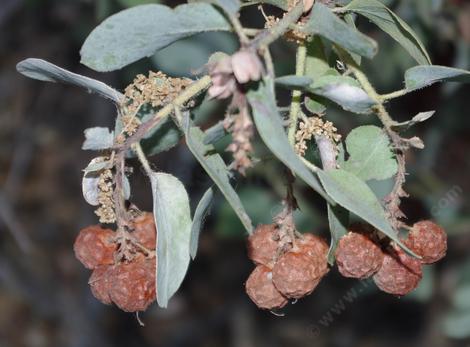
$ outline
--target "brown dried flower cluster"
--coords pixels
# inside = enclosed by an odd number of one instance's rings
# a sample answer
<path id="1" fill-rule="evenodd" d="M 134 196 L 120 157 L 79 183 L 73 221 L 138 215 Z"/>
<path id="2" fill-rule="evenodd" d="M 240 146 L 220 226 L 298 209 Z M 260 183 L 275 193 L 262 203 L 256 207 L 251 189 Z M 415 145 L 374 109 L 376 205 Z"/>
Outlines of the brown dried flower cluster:
<path id="1" fill-rule="evenodd" d="M 93 270 L 89 283 L 93 295 L 99 300 L 105 304 L 115 303 L 122 310 L 128 312 L 144 311 L 156 299 L 156 261 L 155 257 L 156 241 L 156 230 L 152 213 L 144 213 L 132 221 L 131 225 L 132 233 L 125 232 L 121 236 L 109 229 L 104 229 L 99 226 L 91 226 L 81 230 L 74 244 L 74 249 L 76 256 L 86 268 Z M 121 254 L 124 248 L 132 248 L 131 257 L 128 252 L 125 258 Z"/>
<path id="2" fill-rule="evenodd" d="M 306 234 L 301 238 L 295 240 L 291 248 L 287 252 L 281 244 L 277 225 L 260 225 L 248 239 L 248 256 L 257 266 L 246 281 L 246 290 L 248 295 L 259 308 L 271 310 L 282 308 L 287 304 L 289 299 L 299 299 L 311 293 L 328 271 L 327 258 L 328 247 L 325 241 L 311 234 Z"/>
<path id="3" fill-rule="evenodd" d="M 315 136 L 323 136 L 327 138 L 332 140 L 335 144 L 339 143 L 341 139 L 341 135 L 337 133 L 337 129 L 331 121 L 324 121 L 321 117 L 316 116 L 310 117 L 306 120 L 299 123 L 299 129 L 296 133 L 296 142 L 295 149 L 298 154 L 304 156 L 307 149 L 307 141 L 309 141 Z"/>
<path id="4" fill-rule="evenodd" d="M 231 133 L 232 137 L 232 142 L 227 148 L 227 150 L 233 153 L 234 162 L 232 167 L 243 175 L 245 175 L 247 169 L 253 166 L 250 156 L 253 150 L 251 139 L 254 134 L 254 128 L 253 123 L 245 108 L 236 114 L 231 115 L 227 115 L 224 121 L 224 126 L 227 131 Z"/>
<path id="5" fill-rule="evenodd" d="M 383 250 L 375 239 L 375 230 L 368 225 L 357 224 L 351 227 L 349 233 L 340 239 L 335 253 L 339 272 L 346 277 L 364 279 L 372 276 L 375 283 L 382 291 L 399 296 L 406 295 L 417 287 L 422 277 L 422 265 L 436 262 L 444 256 L 447 248 L 446 235 L 444 230 L 431 221 L 423 221 L 414 224 L 407 238 L 404 242 L 413 252 L 422 257 L 421 260 L 411 257 L 394 244 L 386 244 Z"/>
<path id="6" fill-rule="evenodd" d="M 294 42 L 297 44 L 302 44 L 306 42 L 309 36 L 309 34 L 305 33 L 299 29 L 301 29 L 304 24 L 304 18 L 301 18 L 297 24 L 298 29 L 291 30 L 288 30 L 283 36 L 286 40 L 290 42 Z M 265 28 L 268 29 L 274 27 L 280 20 L 280 18 L 271 15 L 269 16 L 265 16 Z M 284 13 L 284 16 L 288 14 Z"/>
<path id="7" fill-rule="evenodd" d="M 99 206 L 94 213 L 99 217 L 99 223 L 110 224 L 116 222 L 116 217 L 114 200 L 113 196 L 114 188 L 113 174 L 110 169 L 106 169 L 101 171 L 99 176 L 98 187 L 99 192 L 98 195 L 98 200 Z"/>

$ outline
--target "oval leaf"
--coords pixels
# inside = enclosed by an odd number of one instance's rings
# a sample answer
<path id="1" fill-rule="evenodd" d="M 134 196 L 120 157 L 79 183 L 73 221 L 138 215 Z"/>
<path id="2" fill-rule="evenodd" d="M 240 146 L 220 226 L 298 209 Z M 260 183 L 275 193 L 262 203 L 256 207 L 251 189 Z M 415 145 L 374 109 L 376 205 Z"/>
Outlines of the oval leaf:
<path id="1" fill-rule="evenodd" d="M 210 31 L 226 31 L 232 28 L 223 15 L 210 4 L 201 3 L 179 5 L 174 10 L 164 5 L 152 4 L 133 7 L 122 11 L 108 18 L 96 28 L 87 38 L 81 49 L 81 62 L 87 66 L 97 71 L 113 71 L 143 58 L 151 56 L 157 51 L 180 39 L 199 33 Z"/>
<path id="2" fill-rule="evenodd" d="M 167 307 L 168 302 L 181 285 L 187 271 L 190 259 L 190 255 L 189 250 L 190 244 L 191 222 L 189 200 L 188 195 L 182 183 L 175 177 L 169 174 L 163 173 L 151 173 L 150 178 L 152 187 L 153 203 L 153 211 L 158 232 L 157 235 L 157 277 L 156 275 L 157 301 L 160 307 Z"/>
<path id="3" fill-rule="evenodd" d="M 382 30 L 391 36 L 395 40 L 421 65 L 427 65 L 432 64 L 428 53 L 416 34 L 409 25 L 405 22 L 392 11 L 379 1 L 375 0 L 353 0 L 344 9 L 364 16 L 374 23 Z"/>
<path id="4" fill-rule="evenodd" d="M 381 128 L 374 126 L 361 126 L 352 130 L 346 139 L 346 145 L 349 156 L 348 160 L 339 163 L 341 168 L 354 174 L 361 179 L 365 181 L 373 179 L 382 180 L 389 178 L 396 174 L 398 167 L 397 162 L 390 147 L 390 142 L 388 137 Z"/>
<path id="5" fill-rule="evenodd" d="M 349 51 L 368 58 L 374 57 L 377 52 L 377 43 L 373 40 L 347 24 L 339 18 L 326 6 L 320 3 L 316 2 L 311 12 L 311 15 L 309 19 L 302 29 L 306 33 L 314 35 L 319 35 L 340 46 Z"/>
<path id="6" fill-rule="evenodd" d="M 453 82 L 470 83 L 470 71 L 442 66 L 433 65 L 429 66 L 418 66 L 408 69 L 405 74 L 405 87 L 409 92 L 426 87 L 438 82 Z"/>
<path id="7" fill-rule="evenodd" d="M 78 74 L 73 73 L 44 60 L 33 58 L 29 58 L 17 64 L 16 68 L 18 72 L 30 78 L 42 81 L 61 83 L 77 86 L 111 100 L 119 104 L 123 98 L 123 95 L 104 83 Z"/>
<path id="8" fill-rule="evenodd" d="M 323 197 L 328 200 L 330 200 L 321 186 L 318 180 L 301 161 L 290 144 L 281 121 L 281 117 L 278 111 L 274 95 L 271 88 L 266 84 L 272 85 L 272 81 L 266 79 L 266 83 L 260 83 L 258 90 L 251 90 L 248 94 L 248 99 L 253 111 L 253 116 L 256 127 L 263 141 L 275 156 Z"/>
<path id="9" fill-rule="evenodd" d="M 85 140 L 82 146 L 82 150 L 101 150 L 108 149 L 112 147 L 114 142 L 114 132 L 105 127 L 95 127 L 93 128 L 89 128 L 84 131 L 85 136 Z"/>
<path id="10" fill-rule="evenodd" d="M 194 214 L 192 226 L 191 230 L 190 253 L 192 260 L 196 257 L 198 246 L 200 233 L 205 220 L 210 211 L 211 204 L 213 200 L 214 192 L 212 187 L 206 191 L 198 204 Z"/>
<path id="11" fill-rule="evenodd" d="M 406 251 L 410 254 L 415 256 L 399 239 L 387 219 L 383 208 L 375 195 L 366 183 L 353 174 L 341 169 L 336 169 L 327 171 L 319 170 L 318 175 L 326 191 L 337 204 L 352 212 L 382 232 L 395 242 Z"/>

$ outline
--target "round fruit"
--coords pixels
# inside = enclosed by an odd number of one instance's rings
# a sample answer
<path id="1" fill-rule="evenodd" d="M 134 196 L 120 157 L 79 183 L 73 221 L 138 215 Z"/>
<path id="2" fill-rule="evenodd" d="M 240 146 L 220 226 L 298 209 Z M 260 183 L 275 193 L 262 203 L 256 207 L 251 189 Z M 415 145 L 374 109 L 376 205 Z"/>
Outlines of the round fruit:
<path id="1" fill-rule="evenodd" d="M 148 212 L 141 213 L 141 215 L 134 219 L 133 224 L 134 230 L 133 234 L 136 239 L 145 247 L 150 250 L 156 250 L 156 229 L 154 217 L 152 213 Z"/>
<path id="2" fill-rule="evenodd" d="M 288 298 L 297 299 L 301 298 L 311 293 L 315 288 L 324 274 L 324 268 L 323 263 L 305 253 L 287 252 L 280 257 L 273 268 L 273 283 L 279 292 Z"/>
<path id="3" fill-rule="evenodd" d="M 413 252 L 422 257 L 421 262 L 424 264 L 430 264 L 436 262 L 445 256 L 447 249 L 447 236 L 443 228 L 431 221 L 427 220 L 415 223 L 412 228 L 405 243 Z"/>
<path id="4" fill-rule="evenodd" d="M 156 263 L 154 258 L 137 257 L 132 262 L 119 264 L 114 267 L 110 276 L 111 281 L 110 292 L 110 296 L 112 300 L 118 307 L 124 311 L 129 312 L 145 311 L 150 304 L 156 299 L 156 287 L 155 283 L 156 275 Z"/>
<path id="5" fill-rule="evenodd" d="M 305 233 L 301 239 L 296 242 L 297 250 L 296 252 L 306 254 L 312 257 L 317 261 L 321 268 L 322 276 L 326 274 L 329 271 L 328 266 L 328 259 L 327 259 L 329 247 L 324 239 L 315 235 L 311 233 Z"/>
<path id="6" fill-rule="evenodd" d="M 383 261 L 384 255 L 380 247 L 377 245 L 366 235 L 354 232 L 350 232 L 340 239 L 335 254 L 339 272 L 345 277 L 364 279 L 370 277 L 380 269 Z"/>
<path id="7" fill-rule="evenodd" d="M 283 308 L 289 301 L 274 287 L 272 280 L 272 274 L 271 269 L 263 265 L 258 265 L 250 275 L 245 285 L 247 294 L 256 305 L 260 308 L 270 310 Z"/>
<path id="8" fill-rule="evenodd" d="M 111 304 L 112 302 L 111 298 L 109 294 L 110 286 L 110 273 L 112 273 L 112 267 L 108 265 L 104 265 L 98 267 L 93 271 L 88 283 L 89 283 L 92 293 L 96 299 L 107 305 Z"/>
<path id="9" fill-rule="evenodd" d="M 274 239 L 277 226 L 274 224 L 267 225 L 262 225 L 258 226 L 252 235 L 248 238 L 247 247 L 248 253 L 248 257 L 256 264 L 261 264 L 266 266 L 272 268 L 274 264 L 278 248 L 278 242 Z"/>
<path id="10" fill-rule="evenodd" d="M 394 295 L 401 296 L 406 295 L 417 287 L 422 277 L 422 267 L 420 261 L 407 255 L 401 250 L 395 250 L 393 249 L 384 255 L 382 266 L 373 278 L 377 286 L 383 291 Z"/>
<path id="11" fill-rule="evenodd" d="M 104 229 L 97 225 L 87 227 L 81 230 L 74 244 L 74 251 L 77 259 L 88 269 L 94 269 L 101 265 L 109 265 L 114 263 L 114 253 L 116 249 L 116 245 L 113 241 L 114 233 L 111 229 Z"/>

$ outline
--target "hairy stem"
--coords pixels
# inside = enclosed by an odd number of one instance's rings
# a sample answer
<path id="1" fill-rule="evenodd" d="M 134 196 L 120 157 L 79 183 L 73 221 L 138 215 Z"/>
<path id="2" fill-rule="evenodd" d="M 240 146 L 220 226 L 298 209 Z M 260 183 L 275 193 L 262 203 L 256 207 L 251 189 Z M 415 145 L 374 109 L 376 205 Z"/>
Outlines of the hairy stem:
<path id="1" fill-rule="evenodd" d="M 385 94 L 380 95 L 379 97 L 382 102 L 390 100 L 396 98 L 400 97 L 408 93 L 408 90 L 406 89 L 402 89 L 391 93 Z"/>
<path id="2" fill-rule="evenodd" d="M 301 100 L 302 92 L 299 90 L 294 90 L 292 93 L 292 99 L 290 108 L 289 119 L 290 122 L 288 132 L 288 138 L 291 145 L 294 146 L 295 144 L 295 135 L 297 128 L 298 119 L 301 112 Z M 305 45 L 301 45 L 297 48 L 296 63 L 296 76 L 303 76 L 305 73 L 305 69 L 307 50 Z"/>

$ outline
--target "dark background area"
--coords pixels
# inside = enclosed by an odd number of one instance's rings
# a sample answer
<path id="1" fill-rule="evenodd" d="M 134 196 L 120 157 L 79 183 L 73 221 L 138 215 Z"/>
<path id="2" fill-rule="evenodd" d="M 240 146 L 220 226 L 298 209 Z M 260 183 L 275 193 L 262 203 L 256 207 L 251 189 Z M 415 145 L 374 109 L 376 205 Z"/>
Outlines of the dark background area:
<path id="1" fill-rule="evenodd" d="M 232 346 L 236 347 L 267 346 L 424 346 L 437 347 L 470 346 L 470 206 L 466 197 L 470 189 L 470 116 L 470 86 L 453 84 L 437 85 L 391 102 L 388 107 L 397 120 L 405 120 L 422 111 L 437 110 L 435 117 L 409 130 L 425 140 L 426 149 L 409 153 L 408 164 L 409 177 L 406 187 L 412 196 L 403 203 L 410 222 L 430 217 L 445 227 L 449 235 L 449 255 L 438 264 L 426 269 L 425 278 L 417 291 L 405 298 L 396 298 L 378 291 L 372 283 L 343 279 L 334 268 L 312 295 L 284 309 L 282 317 L 257 309 L 244 292 L 244 283 L 253 266 L 246 257 L 244 231 L 227 204 L 219 196 L 203 232 L 198 256 L 191 266 L 182 287 L 165 311 L 155 305 L 139 316 L 146 326 L 140 327 L 135 316 L 102 304 L 93 298 L 87 284 L 89 273 L 74 257 L 72 245 L 80 228 L 97 222 L 92 208 L 83 201 L 81 190 L 81 172 L 94 154 L 80 150 L 84 131 L 87 127 L 113 125 L 116 110 L 110 103 L 75 88 L 29 80 L 15 72 L 16 63 L 28 57 L 43 58 L 72 71 L 102 80 L 121 90 L 139 73 L 160 69 L 169 74 L 186 75 L 203 64 L 208 55 L 217 50 L 234 51 L 237 46 L 232 37 L 222 34 L 204 35 L 180 42 L 160 52 L 155 57 L 134 64 L 120 72 L 99 74 L 79 64 L 79 50 L 88 33 L 105 17 L 141 0 L 0 0 L 0 347 L 149 346 Z M 470 3 L 464 1 L 398 0 L 386 2 L 415 29 L 429 50 L 434 64 L 470 69 Z M 239 178 L 235 184 L 254 223 L 268 223 L 279 209 L 283 191 L 282 166 L 271 161 L 249 171 L 247 178 Z M 380 92 L 390 92 L 401 87 L 404 71 L 414 63 L 399 46 L 369 23 L 361 20 L 358 26 L 379 42 L 380 52 L 374 60 L 366 63 L 368 73 Z M 184 146 L 181 145 L 152 159 L 155 169 L 171 172 L 184 181 L 195 203 L 209 185 L 209 179 Z M 297 216 L 299 229 L 327 235 L 327 219 L 324 203 L 312 192 L 299 184 L 297 192 L 301 209 Z M 151 210 L 151 192 L 145 176 L 137 169 L 132 181 L 132 198 L 142 209 Z M 374 117 L 354 115 L 332 110 L 328 115 L 344 135 L 357 125 L 375 123 Z M 278 75 L 293 71 L 294 53 L 292 45 L 278 44 L 272 49 Z M 213 102 L 199 116 L 211 123 L 223 117 L 223 107 Z M 262 16 L 254 6 L 241 18 L 252 26 L 262 26 Z M 391 185 L 387 182 L 373 185 L 379 194 L 385 194 Z M 260 156 L 265 150 L 258 144 Z M 220 143 L 222 152 L 227 143 Z"/>

